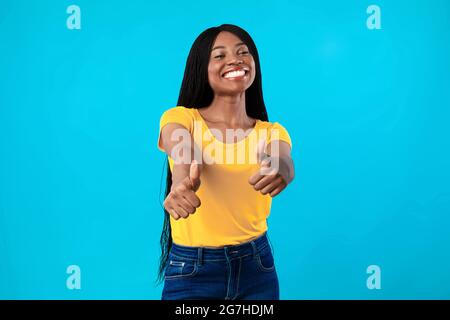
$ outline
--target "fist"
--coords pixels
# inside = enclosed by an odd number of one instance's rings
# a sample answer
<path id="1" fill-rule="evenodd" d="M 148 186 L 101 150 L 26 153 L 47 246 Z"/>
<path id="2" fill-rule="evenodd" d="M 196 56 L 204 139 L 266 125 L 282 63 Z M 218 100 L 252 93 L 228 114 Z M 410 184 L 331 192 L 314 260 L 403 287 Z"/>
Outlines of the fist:
<path id="1" fill-rule="evenodd" d="M 194 159 L 190 166 L 189 176 L 186 177 L 175 186 L 174 185 L 164 202 L 164 207 L 175 220 L 177 220 L 181 217 L 186 219 L 190 214 L 194 214 L 196 210 L 201 204 L 200 200 L 195 193 L 198 189 L 200 185 L 200 171 L 197 163 Z"/>
<path id="2" fill-rule="evenodd" d="M 285 168 L 285 164 L 279 157 L 266 155 L 264 151 L 265 142 L 263 139 L 259 141 L 257 148 L 257 160 L 260 168 L 249 178 L 248 182 L 252 185 L 255 190 L 260 192 L 264 195 L 269 194 L 273 198 L 283 190 L 285 189 L 288 184 L 288 175 L 289 169 Z"/>

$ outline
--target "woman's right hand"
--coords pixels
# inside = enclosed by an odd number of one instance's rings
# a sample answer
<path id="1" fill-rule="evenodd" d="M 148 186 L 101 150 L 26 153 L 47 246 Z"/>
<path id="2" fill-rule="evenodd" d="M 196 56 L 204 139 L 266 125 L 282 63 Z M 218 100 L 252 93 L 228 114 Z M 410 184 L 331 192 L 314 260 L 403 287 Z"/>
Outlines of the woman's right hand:
<path id="1" fill-rule="evenodd" d="M 190 214 L 194 214 L 196 210 L 201 204 L 199 197 L 195 193 L 198 189 L 200 185 L 200 171 L 198 163 L 194 159 L 190 166 L 189 175 L 175 185 L 173 185 L 170 192 L 164 202 L 164 207 L 175 220 L 177 220 L 181 217 L 186 219 Z"/>

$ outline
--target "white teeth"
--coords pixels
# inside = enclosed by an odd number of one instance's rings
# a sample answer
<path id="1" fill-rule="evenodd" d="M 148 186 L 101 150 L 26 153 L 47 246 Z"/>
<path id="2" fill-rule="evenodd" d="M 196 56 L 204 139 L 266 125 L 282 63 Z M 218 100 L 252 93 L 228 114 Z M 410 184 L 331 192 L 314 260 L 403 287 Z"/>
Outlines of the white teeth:
<path id="1" fill-rule="evenodd" d="M 229 72 L 224 75 L 225 78 L 229 78 L 243 76 L 245 75 L 245 71 L 243 70 L 239 70 L 237 71 L 233 71 Z"/>

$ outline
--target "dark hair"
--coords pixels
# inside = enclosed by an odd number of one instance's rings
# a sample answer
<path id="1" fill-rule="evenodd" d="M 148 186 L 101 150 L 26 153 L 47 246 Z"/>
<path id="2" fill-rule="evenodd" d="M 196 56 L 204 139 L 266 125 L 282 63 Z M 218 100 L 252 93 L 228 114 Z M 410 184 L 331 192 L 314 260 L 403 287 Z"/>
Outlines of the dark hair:
<path id="1" fill-rule="evenodd" d="M 227 31 L 232 33 L 245 43 L 253 57 L 255 64 L 255 78 L 251 86 L 246 90 L 245 99 L 247 116 L 264 121 L 268 121 L 268 117 L 263 97 L 260 65 L 258 52 L 254 42 L 251 37 L 246 31 L 239 27 L 231 24 L 222 24 L 221 26 L 208 28 L 199 35 L 194 42 L 190 50 L 187 60 L 178 100 L 177 106 L 183 106 L 187 108 L 201 108 L 209 106 L 212 102 L 214 97 L 214 93 L 208 81 L 208 68 L 211 50 L 215 40 L 219 33 L 223 31 Z M 164 270 L 167 263 L 172 241 L 169 213 L 164 208 L 164 221 L 163 228 L 160 240 L 161 250 L 161 254 L 157 280 L 162 282 L 164 275 Z M 165 195 L 166 198 L 170 192 L 172 184 L 172 176 L 167 158 L 167 173 Z"/>

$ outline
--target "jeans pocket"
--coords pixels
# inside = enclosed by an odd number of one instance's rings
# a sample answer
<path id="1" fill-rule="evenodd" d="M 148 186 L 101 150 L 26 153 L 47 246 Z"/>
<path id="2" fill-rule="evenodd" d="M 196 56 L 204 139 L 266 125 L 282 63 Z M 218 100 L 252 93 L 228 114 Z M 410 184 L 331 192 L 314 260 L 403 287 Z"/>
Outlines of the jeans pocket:
<path id="1" fill-rule="evenodd" d="M 256 259 L 258 267 L 261 271 L 266 272 L 270 272 L 274 271 L 275 267 L 274 259 L 269 245 L 267 245 L 267 246 L 260 250 L 256 255 Z"/>
<path id="2" fill-rule="evenodd" d="M 194 276 L 197 272 L 197 262 L 194 260 L 185 259 L 183 258 L 170 255 L 165 271 L 164 276 L 165 280 L 177 279 L 186 278 Z"/>

